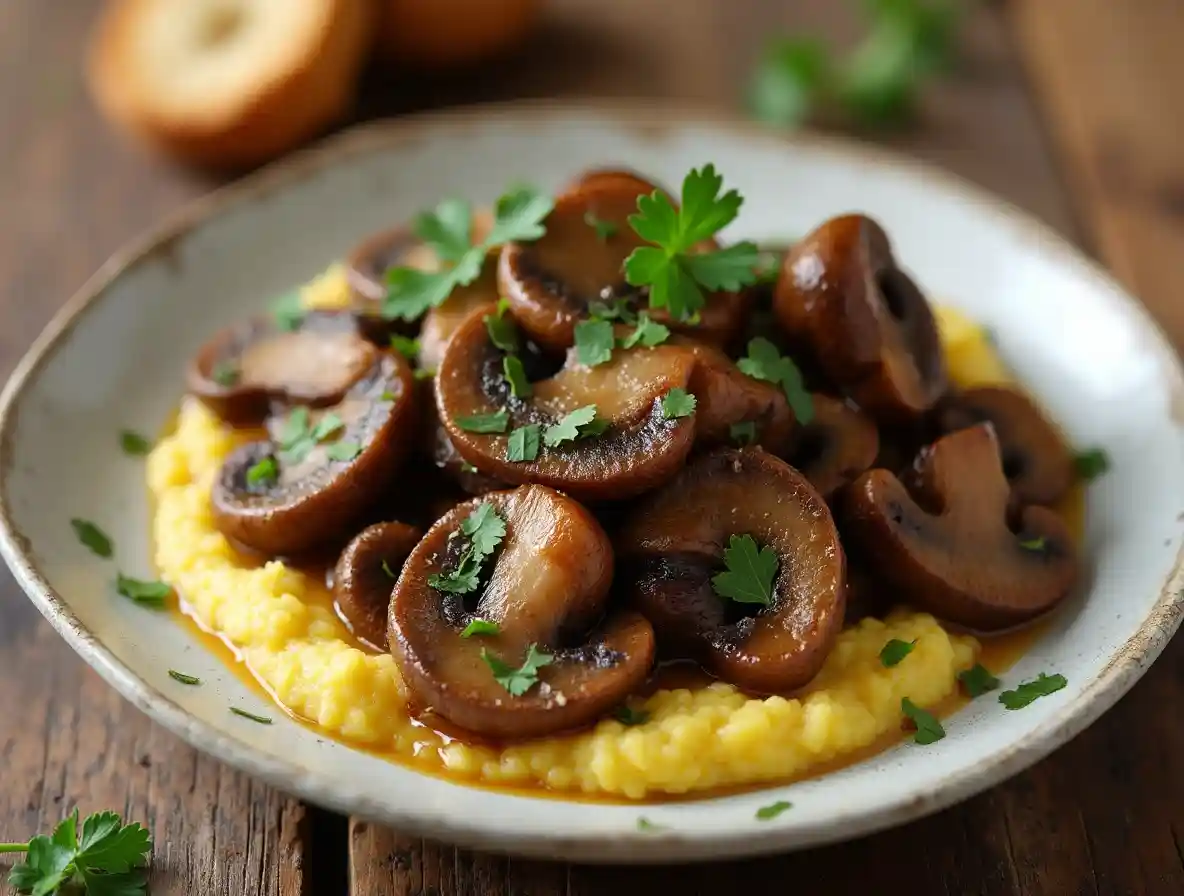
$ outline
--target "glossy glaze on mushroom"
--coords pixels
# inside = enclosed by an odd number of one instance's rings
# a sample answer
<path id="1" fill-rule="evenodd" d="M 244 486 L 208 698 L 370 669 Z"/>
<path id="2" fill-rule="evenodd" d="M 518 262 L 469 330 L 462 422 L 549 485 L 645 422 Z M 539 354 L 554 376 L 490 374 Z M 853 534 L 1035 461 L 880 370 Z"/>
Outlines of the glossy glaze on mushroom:
<path id="1" fill-rule="evenodd" d="M 997 386 L 950 392 L 932 310 L 920 288 L 899 267 L 883 228 L 861 214 L 835 218 L 776 255 L 775 273 L 750 243 L 721 244 L 714 233 L 736 214 L 728 195 L 710 212 L 684 188 L 681 205 L 712 225 L 687 223 L 672 195 L 629 169 L 602 168 L 576 175 L 552 200 L 527 191 L 510 192 L 486 215 L 456 200 L 364 242 L 348 257 L 346 308 L 285 319 L 256 318 L 221 332 L 203 346 L 188 369 L 188 388 L 225 422 L 254 434 L 226 458 L 211 491 L 212 518 L 225 536 L 268 557 L 337 557 L 331 584 L 338 615 L 367 649 L 391 652 L 410 703 L 422 716 L 499 741 L 547 735 L 595 723 L 645 687 L 660 660 L 694 661 L 712 675 L 754 694 L 790 694 L 811 686 L 844 625 L 907 602 L 957 626 L 990 633 L 1031 621 L 1063 601 L 1079 577 L 1080 561 L 1067 528 L 1049 508 L 1073 484 L 1073 456 L 1054 426 L 1022 392 Z M 636 223 L 647 202 L 680 245 L 647 256 L 663 285 L 631 285 L 625 269 L 638 250 L 651 250 L 662 222 Z"/>

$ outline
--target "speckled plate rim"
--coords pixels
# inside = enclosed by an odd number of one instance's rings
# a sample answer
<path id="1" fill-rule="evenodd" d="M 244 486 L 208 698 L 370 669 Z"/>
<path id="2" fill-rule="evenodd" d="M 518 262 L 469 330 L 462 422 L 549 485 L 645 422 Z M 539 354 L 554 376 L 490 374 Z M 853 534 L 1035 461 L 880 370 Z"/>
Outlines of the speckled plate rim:
<path id="1" fill-rule="evenodd" d="M 968 798 L 1025 769 L 1086 728 L 1128 691 L 1163 649 L 1184 618 L 1184 548 L 1180 551 L 1155 603 L 1135 634 L 1111 656 L 1091 684 L 1050 718 L 1049 723 L 1000 751 L 989 762 L 948 775 L 934 790 L 878 806 L 874 811 L 840 809 L 824 824 L 787 844 L 785 832 L 774 826 L 740 832 L 719 831 L 710 845 L 672 830 L 642 838 L 613 835 L 560 835 L 513 842 L 484 826 L 471 824 L 461 813 L 403 805 L 396 808 L 363 792 L 346 793 L 332 777 L 313 773 L 217 731 L 144 682 L 88 630 L 38 570 L 26 539 L 13 523 L 8 501 L 13 442 L 27 385 L 53 357 L 68 334 L 125 271 L 160 254 L 169 255 L 175 242 L 195 226 L 233 205 L 264 197 L 358 155 L 437 133 L 500 120 L 539 121 L 576 112 L 606 117 L 624 128 L 643 133 L 701 124 L 725 129 L 746 139 L 796 144 L 855 162 L 896 170 L 954 193 L 1000 226 L 1031 237 L 1054 260 L 1073 265 L 1110 292 L 1172 365 L 1177 383 L 1184 383 L 1184 373 L 1168 340 L 1139 303 L 1098 266 L 1065 239 L 1014 206 L 949 173 L 867 145 L 813 134 L 780 134 L 719 111 L 620 100 L 563 102 L 526 100 L 449 109 L 358 127 L 193 201 L 156 228 L 112 256 L 56 314 L 19 363 L 0 395 L 0 554 L 34 604 L 72 648 L 132 704 L 196 748 L 312 803 L 387 824 L 403 831 L 472 848 L 582 861 L 646 862 L 689 861 L 760 854 L 850 839 L 917 819 Z M 1184 414 L 1184 394 L 1174 396 L 1173 416 Z"/>

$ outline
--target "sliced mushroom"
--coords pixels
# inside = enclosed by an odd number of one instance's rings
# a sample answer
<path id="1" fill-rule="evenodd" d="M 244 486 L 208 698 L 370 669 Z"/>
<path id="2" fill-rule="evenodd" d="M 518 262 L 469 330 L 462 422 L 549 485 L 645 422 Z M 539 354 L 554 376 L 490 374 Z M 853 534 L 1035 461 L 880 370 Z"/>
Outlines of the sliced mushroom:
<path id="1" fill-rule="evenodd" d="M 845 591 L 844 556 L 836 528 L 825 502 L 801 474 L 779 459 L 756 447 L 739 450 L 718 450 L 691 463 L 672 483 L 643 501 L 618 538 L 618 549 L 635 573 L 628 587 L 637 606 L 653 623 L 659 638 L 698 659 L 713 673 L 737 685 L 757 692 L 787 692 L 806 684 L 819 671 L 843 624 Z M 711 579 L 724 568 L 723 557 L 731 536 L 750 535 L 760 548 L 769 547 L 777 554 L 778 565 L 770 606 L 734 603 L 714 592 Z M 760 609 L 754 615 L 744 615 L 744 607 Z"/>
<path id="2" fill-rule="evenodd" d="M 605 167 L 591 169 L 584 171 L 566 185 L 563 192 L 572 192 L 587 188 L 615 187 L 635 189 L 638 194 L 648 194 L 656 189 L 669 194 L 669 191 L 630 169 Z"/>
<path id="3" fill-rule="evenodd" d="M 933 313 L 918 287 L 896 264 L 887 235 L 879 225 L 863 215 L 849 215 L 829 220 L 791 249 L 787 256 L 775 290 L 775 312 L 792 337 L 805 343 L 827 376 L 878 421 L 908 420 L 932 408 L 946 390 L 945 364 Z"/>
<path id="4" fill-rule="evenodd" d="M 500 738 L 536 737 L 588 724 L 608 711 L 643 683 L 653 663 L 654 637 L 648 621 L 633 613 L 618 613 L 592 632 L 605 610 L 614 567 L 609 539 L 588 511 L 571 499 L 543 486 L 531 485 L 461 504 L 433 526 L 409 557 L 395 587 L 389 614 L 389 643 L 403 678 L 419 703 L 450 722 L 477 733 Z M 449 572 L 468 545 L 459 527 L 483 502 L 488 502 L 505 522 L 506 534 L 496 554 L 485 560 L 480 588 L 468 596 L 438 591 L 429 584 L 429 576 Z M 496 680 L 487 656 L 517 668 L 533 648 L 554 658 L 538 671 L 538 681 L 517 697 Z M 464 630 L 477 618 L 496 625 L 497 633 L 463 636 Z"/>
<path id="5" fill-rule="evenodd" d="M 470 285 L 456 287 L 442 304 L 429 310 L 424 317 L 420 334 L 419 364 L 424 370 L 435 371 L 439 369 L 447 342 L 460 323 L 476 308 L 495 302 L 499 299 L 496 276 L 497 256 L 491 255 L 486 258 L 481 276 Z"/>
<path id="6" fill-rule="evenodd" d="M 1075 477 L 1074 457 L 1058 430 L 1025 394 L 1005 387 L 981 387 L 968 390 L 946 400 L 939 409 L 939 426 L 943 432 L 952 432 L 983 422 L 991 422 L 1000 445 L 1004 473 L 1011 484 L 1013 496 L 1020 506 L 1031 504 L 1051 505 L 1061 498 L 1073 484 Z"/>
<path id="7" fill-rule="evenodd" d="M 908 487 L 889 471 L 877 468 L 861 476 L 844 494 L 845 531 L 876 576 L 884 580 L 907 601 L 949 621 L 978 631 L 995 631 L 1015 626 L 1049 611 L 1067 595 L 1078 578 L 1078 562 L 1072 537 L 1058 516 L 1044 507 L 1027 507 L 1020 512 L 1014 528 L 1008 524 L 1010 486 L 1004 474 L 996 438 L 989 424 L 982 424 L 942 437 L 919 456 Z"/>
<path id="8" fill-rule="evenodd" d="M 355 317 L 345 313 L 315 312 L 306 315 L 290 330 L 282 329 L 273 318 L 257 318 L 221 331 L 201 348 L 187 370 L 188 389 L 226 421 L 240 425 L 256 425 L 265 418 L 273 402 L 305 404 L 316 407 L 334 404 L 373 367 L 380 352 L 363 337 Z"/>
<path id="9" fill-rule="evenodd" d="M 421 529 L 399 522 L 384 522 L 369 526 L 353 538 L 340 555 L 334 570 L 333 593 L 336 608 L 353 635 L 375 649 L 383 651 L 387 650 L 387 620 L 391 596 L 398 575 L 405 560 L 423 535 Z"/>
<path id="10" fill-rule="evenodd" d="M 794 446 L 788 457 L 790 464 L 801 471 L 822 496 L 829 501 L 838 489 L 850 482 L 873 465 L 879 452 L 879 436 L 875 425 L 858 410 L 842 400 L 819 393 L 812 393 L 814 416 L 810 423 L 799 429 Z"/>
<path id="11" fill-rule="evenodd" d="M 628 223 L 629 216 L 636 213 L 638 197 L 658 189 L 633 175 L 613 172 L 595 176 L 559 196 L 546 222 L 546 234 L 537 241 L 528 243 L 509 242 L 502 248 L 498 271 L 499 286 L 525 330 L 543 346 L 559 351 L 573 345 L 575 324 L 587 316 L 592 303 L 622 299 L 637 308 L 646 301 L 643 292 L 625 282 L 624 262 L 634 249 L 646 245 Z M 697 324 L 672 320 L 663 309 L 652 312 L 653 319 L 714 344 L 723 345 L 731 341 L 743 325 L 746 299 L 738 294 L 719 292 L 709 294 Z M 703 248 L 717 248 L 715 241 L 706 241 Z"/>
<path id="12" fill-rule="evenodd" d="M 490 342 L 484 319 L 493 307 L 475 312 L 461 324 L 449 342 L 435 383 L 438 414 L 459 454 L 487 475 L 515 484 L 534 482 L 558 488 L 585 499 L 612 500 L 635 496 L 671 478 L 681 466 L 694 443 L 695 415 L 670 420 L 663 416 L 662 399 L 672 388 L 687 388 L 696 361 L 688 351 L 672 346 L 615 350 L 610 361 L 594 367 L 579 365 L 575 349 L 569 351 L 565 365 L 557 374 L 534 382 L 529 399 L 515 398 L 502 374 L 504 353 Z M 595 404 L 598 418 L 608 426 L 602 433 L 550 447 L 541 439 L 536 460 L 515 463 L 506 458 L 510 430 L 534 424 L 544 431 L 570 412 Z M 509 413 L 505 433 L 475 433 L 462 428 L 460 420 L 503 412 Z"/>
<path id="13" fill-rule="evenodd" d="M 322 441 L 304 445 L 301 451 L 282 450 L 280 433 L 288 423 L 277 417 L 268 420 L 272 440 L 251 442 L 229 454 L 212 489 L 212 510 L 215 523 L 227 537 L 268 555 L 292 555 L 339 543 L 343 532 L 383 495 L 413 444 L 416 420 L 413 374 L 402 356 L 381 353 L 366 373 L 352 385 L 337 404 L 309 413 L 310 429 L 333 413 L 342 424 Z M 355 455 L 334 446 L 358 448 Z"/>

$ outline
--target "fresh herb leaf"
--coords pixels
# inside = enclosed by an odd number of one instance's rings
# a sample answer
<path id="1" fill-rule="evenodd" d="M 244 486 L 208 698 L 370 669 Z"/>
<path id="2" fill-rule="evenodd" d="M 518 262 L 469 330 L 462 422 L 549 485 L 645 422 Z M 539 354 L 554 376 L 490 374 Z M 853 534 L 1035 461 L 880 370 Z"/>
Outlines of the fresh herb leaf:
<path id="1" fill-rule="evenodd" d="M 1110 469 L 1110 461 L 1106 452 L 1100 448 L 1091 448 L 1078 453 L 1075 457 L 1075 466 L 1078 478 L 1085 482 L 1091 482 L 1103 475 Z"/>
<path id="2" fill-rule="evenodd" d="M 637 827 L 639 831 L 646 832 L 657 832 L 666 829 L 666 826 L 655 823 L 651 821 L 645 816 L 639 816 L 637 820 Z"/>
<path id="3" fill-rule="evenodd" d="M 409 361 L 415 361 L 419 354 L 421 347 L 420 340 L 393 333 L 390 337 L 390 346 L 392 350 L 400 354 Z"/>
<path id="4" fill-rule="evenodd" d="M 94 554 L 99 557 L 106 559 L 113 557 L 113 544 L 110 538 L 95 524 L 86 520 L 76 518 L 69 520 L 78 540 Z"/>
<path id="5" fill-rule="evenodd" d="M 123 430 L 120 434 L 120 442 L 123 452 L 128 455 L 139 456 L 147 455 L 151 450 L 152 446 L 149 440 L 139 433 L 129 430 Z"/>
<path id="6" fill-rule="evenodd" d="M 461 471 L 465 473 L 474 474 L 479 473 L 479 470 L 472 464 L 467 461 L 461 460 Z"/>
<path id="7" fill-rule="evenodd" d="M 295 464 L 302 462 L 318 444 L 344 428 L 344 422 L 340 416 L 331 412 L 323 415 L 313 425 L 308 407 L 298 407 L 290 413 L 280 433 L 279 442 L 282 458 L 286 463 Z"/>
<path id="8" fill-rule="evenodd" d="M 544 220 L 554 207 L 554 198 L 529 186 L 521 186 L 499 197 L 494 208 L 495 219 L 484 244 L 488 248 L 509 242 L 521 242 L 537 240 L 545 234 Z"/>
<path id="9" fill-rule="evenodd" d="M 250 485 L 269 485 L 277 480 L 279 475 L 278 464 L 273 456 L 265 456 L 250 466 L 246 473 L 246 482 Z"/>
<path id="10" fill-rule="evenodd" d="M 344 422 L 340 416 L 335 413 L 330 412 L 321 417 L 314 426 L 311 433 L 312 438 L 317 442 L 322 441 L 330 436 L 335 434 L 344 428 Z"/>
<path id="11" fill-rule="evenodd" d="M 631 310 L 627 301 L 618 297 L 610 303 L 598 301 L 594 301 L 589 304 L 589 313 L 592 318 L 604 320 L 619 320 L 627 324 L 634 324 L 639 317 Z"/>
<path id="12" fill-rule="evenodd" d="M 612 323 L 605 320 L 590 319 L 577 322 L 574 328 L 574 339 L 579 363 L 591 367 L 607 362 L 611 359 L 615 341 Z"/>
<path id="13" fill-rule="evenodd" d="M 792 807 L 792 803 L 785 801 L 778 801 L 773 803 L 759 808 L 755 814 L 755 818 L 762 821 L 771 820 L 777 817 Z"/>
<path id="14" fill-rule="evenodd" d="M 810 423 L 814 416 L 812 396 L 805 388 L 801 372 L 791 358 L 781 355 L 775 345 L 763 337 L 756 337 L 748 343 L 747 356 L 738 360 L 737 365 L 743 373 L 753 378 L 781 385 L 798 423 L 804 425 Z"/>
<path id="15" fill-rule="evenodd" d="M 271 307 L 271 312 L 276 325 L 281 330 L 290 332 L 299 328 L 306 314 L 306 309 L 303 307 L 301 293 L 297 290 L 289 293 L 276 300 Z"/>
<path id="16" fill-rule="evenodd" d="M 521 359 L 515 355 L 505 355 L 502 360 L 503 374 L 510 387 L 513 396 L 520 399 L 530 398 L 532 392 L 532 388 L 527 376 Z"/>
<path id="17" fill-rule="evenodd" d="M 784 126 L 797 125 L 809 118 L 821 98 L 832 76 L 830 71 L 831 61 L 826 47 L 816 39 L 795 37 L 778 39 L 767 47 L 755 68 L 748 94 L 748 104 L 755 117 L 763 121 Z"/>
<path id="18" fill-rule="evenodd" d="M 622 704 L 614 709 L 612 717 L 625 726 L 630 727 L 641 725 L 646 723 L 650 717 L 650 713 L 645 710 L 637 710 L 633 709 L 626 704 Z"/>
<path id="19" fill-rule="evenodd" d="M 603 431 L 603 426 L 597 430 L 596 424 L 606 422 L 596 420 L 597 409 L 596 405 L 589 405 L 577 409 L 567 414 L 556 423 L 548 426 L 543 433 L 543 442 L 548 447 L 555 447 L 567 441 L 574 441 L 580 438 L 598 434 Z"/>
<path id="20" fill-rule="evenodd" d="M 172 592 L 172 588 L 165 582 L 141 580 L 126 576 L 121 573 L 117 575 L 116 587 L 117 593 L 137 603 L 160 607 Z"/>
<path id="21" fill-rule="evenodd" d="M 909 698 L 905 697 L 901 702 L 901 711 L 915 729 L 914 740 L 917 744 L 926 745 L 931 744 L 945 737 L 945 731 L 939 720 L 932 714 L 914 704 Z"/>
<path id="22" fill-rule="evenodd" d="M 455 199 L 444 199 L 433 211 L 423 212 L 416 216 L 413 226 L 413 233 L 431 248 L 442 261 L 457 264 L 471 249 L 472 213 L 468 203 Z"/>
<path id="23" fill-rule="evenodd" d="M 600 242 L 605 243 L 619 232 L 619 225 L 614 222 L 601 219 L 590 210 L 585 212 L 583 220 L 585 224 L 593 229 L 597 238 Z"/>
<path id="24" fill-rule="evenodd" d="M 982 665 L 977 663 L 972 667 L 959 673 L 957 677 L 961 687 L 968 697 L 975 698 L 1000 686 L 1001 681 Z"/>
<path id="25" fill-rule="evenodd" d="M 754 444 L 757 439 L 757 430 L 755 421 L 741 421 L 730 426 L 729 431 L 731 439 L 740 446 L 745 446 Z"/>
<path id="26" fill-rule="evenodd" d="M 540 449 L 541 426 L 537 424 L 529 424 L 515 429 L 510 432 L 505 456 L 507 461 L 514 462 L 528 462 L 536 460 Z"/>
<path id="27" fill-rule="evenodd" d="M 697 246 L 735 219 L 742 203 L 739 193 L 733 189 L 721 194 L 723 180 L 710 163 L 702 168 L 690 171 L 683 182 L 681 208 L 676 209 L 667 195 L 659 190 L 638 199 L 638 213 L 630 216 L 629 223 L 637 235 L 653 245 L 636 248 L 625 261 L 626 280 L 631 286 L 649 286 L 651 308 L 666 308 L 675 319 L 686 320 L 707 304 L 702 290 L 737 289 L 755 282 L 755 267 L 758 253 L 755 244 L 746 241 L 716 251 L 695 251 Z"/>
<path id="28" fill-rule="evenodd" d="M 202 683 L 200 678 L 177 671 L 169 668 L 168 673 L 169 676 L 180 683 L 192 686 L 196 686 Z"/>
<path id="29" fill-rule="evenodd" d="M 428 368 L 417 368 L 413 374 L 415 380 L 420 381 L 429 380 L 436 376 L 436 371 Z"/>
<path id="30" fill-rule="evenodd" d="M 496 313 L 485 315 L 484 320 L 491 343 L 496 347 L 508 353 L 512 353 L 518 350 L 519 342 L 517 329 L 512 318 L 505 316 L 508 305 L 507 300 L 503 299 L 498 302 Z"/>
<path id="31" fill-rule="evenodd" d="M 383 316 L 389 319 L 416 320 L 431 308 L 441 305 L 456 287 L 472 283 L 480 274 L 480 258 L 473 264 L 466 262 L 440 271 L 428 271 L 407 267 L 394 267 L 386 273 L 387 296 L 383 306 Z"/>
<path id="32" fill-rule="evenodd" d="M 461 633 L 462 638 L 467 639 L 477 635 L 496 635 L 500 633 L 500 628 L 496 623 L 484 619 L 474 618 L 469 622 Z"/>
<path id="33" fill-rule="evenodd" d="M 890 639 L 881 650 L 879 656 L 881 662 L 884 667 L 893 667 L 899 664 L 906 656 L 912 652 L 916 644 L 916 640 L 909 642 L 898 639 Z"/>
<path id="34" fill-rule="evenodd" d="M 1042 553 L 1047 550 L 1048 544 L 1047 539 L 1044 535 L 1029 539 L 1021 539 L 1018 544 L 1022 549 L 1036 553 Z"/>
<path id="35" fill-rule="evenodd" d="M 538 670 L 553 663 L 553 655 L 544 653 L 538 650 L 536 644 L 530 644 L 527 650 L 527 654 L 521 666 L 516 668 L 508 665 L 504 661 L 490 653 L 487 649 L 482 649 L 481 656 L 492 671 L 495 681 L 513 696 L 521 696 L 528 692 L 538 681 Z"/>
<path id="36" fill-rule="evenodd" d="M 217 384 L 225 388 L 230 388 L 235 386 L 239 382 L 241 374 L 236 364 L 232 361 L 225 360 L 214 363 L 210 373 L 211 380 Z"/>
<path id="37" fill-rule="evenodd" d="M 638 316 L 635 330 L 621 341 L 621 348 L 630 349 L 640 344 L 645 347 L 653 347 L 663 343 L 670 337 L 670 329 L 659 323 L 652 321 L 647 313 L 643 312 Z"/>
<path id="38" fill-rule="evenodd" d="M 1054 693 L 1066 687 L 1068 681 L 1062 674 L 1047 675 L 1041 672 L 1036 679 L 1019 684 L 1016 689 L 1000 692 L 998 699 L 1009 711 L 1024 708 L 1037 699 Z"/>
<path id="39" fill-rule="evenodd" d="M 273 720 L 269 717 L 255 714 L 237 707 L 233 706 L 229 708 L 232 713 L 260 724 L 269 725 L 273 724 Z"/>
<path id="40" fill-rule="evenodd" d="M 380 400 L 384 402 L 393 402 L 397 400 L 397 396 L 393 392 L 389 390 L 385 390 L 380 396 Z"/>
<path id="41" fill-rule="evenodd" d="M 450 593 L 465 594 L 476 591 L 479 586 L 479 579 L 481 568 L 481 563 L 471 551 L 462 556 L 455 569 L 444 573 L 433 573 L 428 576 L 428 585 L 437 590 Z"/>
<path id="42" fill-rule="evenodd" d="M 381 565 L 381 569 L 388 578 L 393 579 L 397 579 L 397 574 L 394 572 L 387 559 L 383 558 Z"/>
<path id="43" fill-rule="evenodd" d="M 71 887 L 70 891 L 97 896 L 144 896 L 145 884 L 143 875 L 132 870 L 144 864 L 153 846 L 148 831 L 138 824 L 123 825 L 120 816 L 112 812 L 103 812 L 88 816 L 79 827 L 79 816 L 77 809 L 55 828 L 51 836 L 40 835 L 25 843 L 0 844 L 0 852 L 25 852 L 25 860 L 10 871 L 9 882 L 18 892 L 46 896 L 60 892 L 63 886 Z"/>
<path id="44" fill-rule="evenodd" d="M 724 560 L 727 570 L 712 577 L 713 588 L 720 596 L 742 603 L 749 603 L 771 606 L 774 595 L 774 581 L 780 564 L 775 551 L 771 547 L 758 548 L 756 541 L 749 535 L 732 535 L 724 552 Z"/>
<path id="45" fill-rule="evenodd" d="M 460 531 L 468 537 L 473 551 L 482 560 L 493 552 L 506 534 L 506 523 L 490 502 L 482 502 L 461 524 Z"/>
<path id="46" fill-rule="evenodd" d="M 674 387 L 661 400 L 663 419 L 676 419 L 689 416 L 695 412 L 697 401 L 694 395 L 679 387 Z"/>
<path id="47" fill-rule="evenodd" d="M 353 461 L 361 452 L 361 446 L 358 442 L 346 441 L 338 441 L 326 447 L 326 456 L 331 460 L 341 462 Z"/>
<path id="48" fill-rule="evenodd" d="M 508 411 L 503 409 L 493 413 L 475 415 L 453 418 L 456 425 L 464 431 L 485 434 L 497 434 L 504 433 L 508 427 L 509 417 Z"/>

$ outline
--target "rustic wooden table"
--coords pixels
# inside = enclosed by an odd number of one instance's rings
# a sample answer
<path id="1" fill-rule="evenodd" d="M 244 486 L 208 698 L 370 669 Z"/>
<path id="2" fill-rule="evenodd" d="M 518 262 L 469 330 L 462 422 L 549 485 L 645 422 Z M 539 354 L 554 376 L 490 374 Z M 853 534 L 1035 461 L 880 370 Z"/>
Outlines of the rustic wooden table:
<path id="1" fill-rule="evenodd" d="M 434 894 L 581 894 L 765 892 L 967 894 L 1181 894 L 1184 886 L 1184 640 L 1178 639 L 1127 697 L 1094 727 L 1025 774 L 954 809 L 879 836 L 783 858 L 677 869 L 590 868 L 521 861 L 454 850 L 308 807 L 194 752 L 125 703 L 64 646 L 5 573 L 0 586 L 0 840 L 23 838 L 53 825 L 69 806 L 112 808 L 149 825 L 157 842 L 152 871 L 153 894 L 249 894 Z M 1180 347 L 1184 342 L 1184 99 L 1184 5 L 1178 0 L 1012 0 L 979 5 L 966 29 L 960 70 L 927 94 L 920 126 L 886 142 L 967 177 L 1023 206 L 1097 255 L 1146 302 Z M 80 83 L 79 61 L 96 0 L 5 0 L 0 6 L 0 373 L 7 374 L 49 316 L 119 244 L 216 182 L 143 155 L 118 141 L 95 114 Z M 652 95 L 734 106 L 755 50 L 774 31 L 810 28 L 843 41 L 854 32 L 849 10 L 832 0 L 553 0 L 547 27 L 526 53 L 462 81 L 416 82 L 373 74 L 359 115 L 389 114 L 445 103 L 531 95 Z"/>

